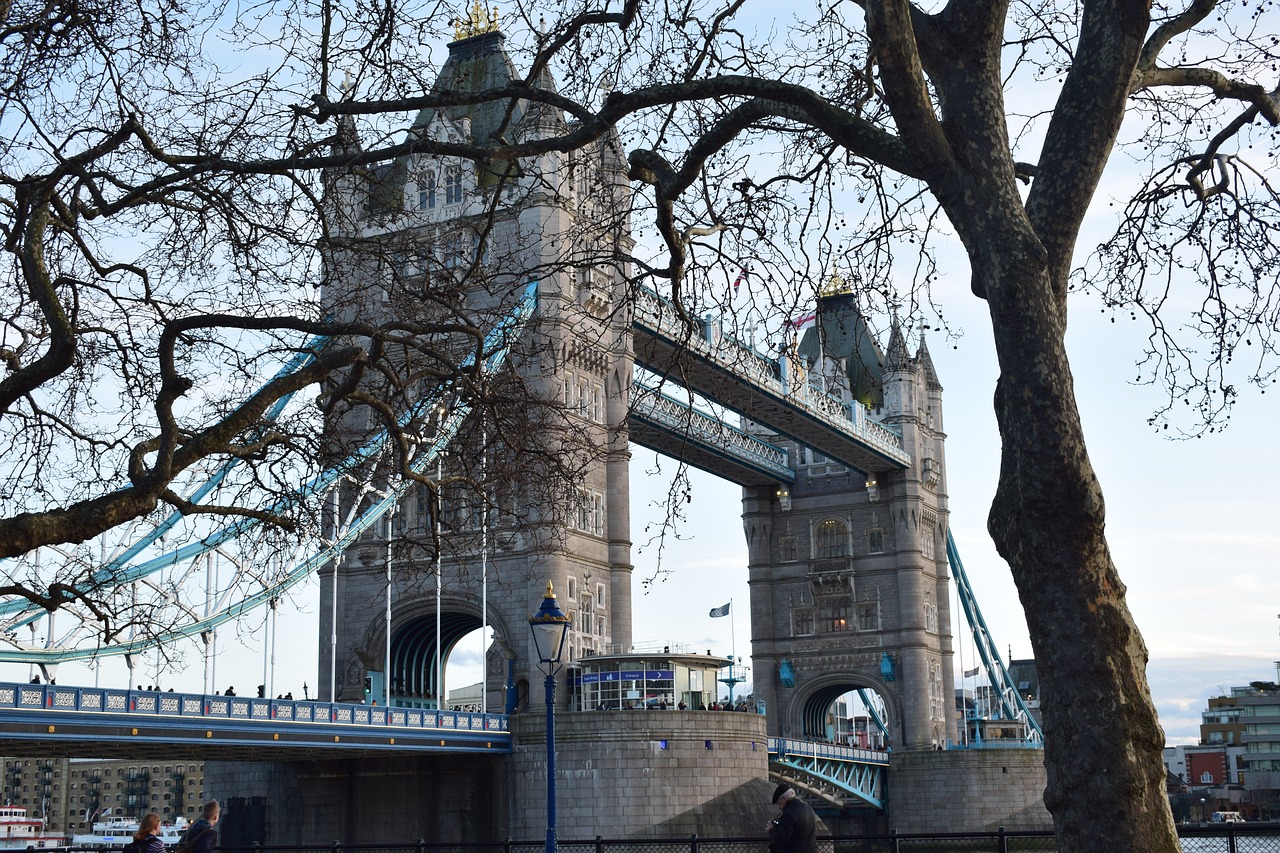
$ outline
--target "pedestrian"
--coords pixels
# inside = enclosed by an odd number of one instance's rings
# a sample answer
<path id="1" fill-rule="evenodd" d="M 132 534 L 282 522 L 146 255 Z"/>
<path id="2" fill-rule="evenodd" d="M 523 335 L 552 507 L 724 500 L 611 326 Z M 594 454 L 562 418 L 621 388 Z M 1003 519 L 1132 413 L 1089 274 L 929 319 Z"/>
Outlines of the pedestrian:
<path id="1" fill-rule="evenodd" d="M 225 696 L 233 697 L 237 695 L 236 694 L 233 686 L 229 686 L 225 692 Z"/>
<path id="2" fill-rule="evenodd" d="M 138 830 L 134 833 L 132 842 L 124 848 L 127 853 L 165 853 L 166 848 L 160 837 L 161 827 L 159 814 L 153 812 L 145 815 L 140 821 Z"/>
<path id="3" fill-rule="evenodd" d="M 201 818 L 191 825 L 184 835 L 180 846 L 185 853 L 211 853 L 217 841 L 217 833 L 214 828 L 220 819 L 220 803 L 215 799 L 207 802 L 203 808 Z"/>
<path id="4" fill-rule="evenodd" d="M 811 807 L 801 799 L 791 787 L 785 784 L 779 784 L 774 792 L 772 802 L 780 807 L 781 811 L 778 816 L 767 824 L 766 829 L 769 840 L 769 848 L 772 853 L 816 853 L 816 817 Z"/>

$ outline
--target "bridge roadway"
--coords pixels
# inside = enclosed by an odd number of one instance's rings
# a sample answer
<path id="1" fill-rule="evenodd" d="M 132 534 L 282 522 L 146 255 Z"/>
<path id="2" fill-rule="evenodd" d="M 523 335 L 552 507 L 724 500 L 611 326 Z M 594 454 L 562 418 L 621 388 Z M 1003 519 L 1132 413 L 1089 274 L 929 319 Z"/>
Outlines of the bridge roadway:
<path id="1" fill-rule="evenodd" d="M 901 436 L 870 418 L 860 403 L 846 403 L 813 386 L 805 375 L 787 375 L 784 364 L 767 358 L 730 337 L 720 334 L 713 322 L 702 322 L 700 333 L 689 327 L 670 302 L 645 289 L 636 294 L 632 328 L 636 361 L 639 365 L 704 397 L 711 399 L 756 423 L 860 471 L 871 473 L 911 467 L 911 456 L 903 449 Z M 677 449 L 672 455 L 680 459 L 685 455 Z M 662 452 L 671 453 L 666 447 L 655 447 Z"/>
<path id="2" fill-rule="evenodd" d="M 159 750 L 174 758 L 221 760 L 305 760 L 323 758 L 369 757 L 397 753 L 510 753 L 509 719 L 502 715 L 322 702 L 36 684 L 0 683 L 0 754 L 116 758 L 150 757 Z"/>

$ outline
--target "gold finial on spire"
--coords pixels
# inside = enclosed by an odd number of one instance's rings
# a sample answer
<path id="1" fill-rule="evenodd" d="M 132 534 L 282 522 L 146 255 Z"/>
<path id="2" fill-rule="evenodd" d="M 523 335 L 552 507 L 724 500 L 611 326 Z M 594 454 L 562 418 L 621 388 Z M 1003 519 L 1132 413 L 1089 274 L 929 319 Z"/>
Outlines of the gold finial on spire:
<path id="1" fill-rule="evenodd" d="M 830 276 L 820 289 L 820 296 L 830 296 L 851 293 L 853 289 L 848 285 L 844 276 L 833 269 Z"/>
<path id="2" fill-rule="evenodd" d="M 499 28 L 499 14 L 496 6 L 487 9 L 479 0 L 474 0 L 466 19 L 458 18 L 454 20 L 455 28 L 455 40 L 459 41 L 492 32 L 496 32 Z"/>

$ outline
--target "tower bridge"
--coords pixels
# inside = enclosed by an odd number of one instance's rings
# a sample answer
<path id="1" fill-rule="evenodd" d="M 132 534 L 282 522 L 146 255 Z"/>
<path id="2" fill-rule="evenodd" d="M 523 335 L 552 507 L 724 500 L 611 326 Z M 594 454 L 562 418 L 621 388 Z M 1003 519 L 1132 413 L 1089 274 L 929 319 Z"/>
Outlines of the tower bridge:
<path id="1" fill-rule="evenodd" d="M 319 701 L 218 704 L 217 697 L 174 697 L 179 714 L 102 720 L 100 731 L 123 742 L 144 736 L 223 758 L 256 760 L 206 767 L 206 784 L 277 803 L 267 840 L 380 839 L 387 820 L 413 810 L 411 834 L 441 831 L 422 801 L 467 811 L 457 834 L 532 837 L 540 833 L 539 748 L 544 748 L 536 656 L 527 624 L 550 581 L 571 619 L 570 658 L 581 659 L 633 645 L 629 460 L 633 440 L 742 485 L 741 517 L 747 544 L 755 694 L 766 714 L 573 712 L 556 735 L 564 817 L 583 836 L 689 830 L 705 835 L 737 817 L 725 803 L 755 801 L 740 789 L 774 774 L 808 773 L 815 794 L 839 801 L 838 788 L 892 812 L 895 797 L 963 788 L 990 768 L 946 762 L 959 733 L 953 699 L 953 628 L 946 542 L 950 542 L 942 386 L 924 341 L 911 352 L 897 324 L 883 349 L 850 297 L 824 297 L 816 325 L 782 358 L 769 359 L 723 334 L 713 318 L 691 327 L 661 296 L 631 287 L 628 187 L 621 143 L 612 133 L 582 151 L 546 153 L 498 176 L 486 166 L 448 155 L 413 154 L 377 169 L 334 169 L 325 182 L 336 241 L 325 249 L 324 311 L 331 316 L 380 319 L 422 311 L 422 284 L 453 288 L 466 308 L 499 316 L 537 282 L 537 308 L 528 330 L 510 345 L 512 370 L 547 406 L 497 438 L 482 419 L 450 410 L 423 436 L 417 471 L 471 476 L 503 462 L 500 450 L 526 441 L 564 464 L 516 470 L 478 494 L 443 494 L 383 483 L 376 493 L 334 489 L 335 518 L 365 519 L 349 537 L 326 531 L 335 545 L 319 562 Z M 882 760 L 779 746 L 824 739 L 826 713 L 836 697 L 857 689 L 880 695 L 892 757 L 913 757 L 886 796 Z M 515 102 L 425 109 L 414 119 L 409 135 L 458 141 L 485 140 L 500 126 L 525 139 L 566 131 L 566 118 L 544 106 Z M 440 711 L 446 658 L 458 641 L 480 627 L 491 628 L 484 705 L 505 714 L 451 716 Z M 491 28 L 453 41 L 435 89 L 456 91 L 502 85 L 518 78 L 499 33 Z M 989 795 L 1032 810 L 1041 793 L 1016 773 L 983 781 Z M 30 741 L 51 748 L 72 725 L 70 717 L 26 719 Z M 329 424 L 336 443 L 367 443 L 368 419 L 352 411 Z M 356 127 L 346 119 L 336 138 L 337 153 L 359 151 Z M 359 706 L 367 678 L 391 707 Z M 690 402 L 702 398 L 736 413 L 732 424 Z M 449 546 L 431 555 L 422 545 L 434 535 Z M 567 712 L 569 680 L 561 674 L 560 703 Z M 658 378 L 637 384 L 637 367 Z M 500 763 L 460 752 L 505 756 Z M 551 475 L 572 470 L 571 485 Z M 952 795 L 956 816 L 968 805 Z M 485 508 L 466 520 L 467 504 Z"/>

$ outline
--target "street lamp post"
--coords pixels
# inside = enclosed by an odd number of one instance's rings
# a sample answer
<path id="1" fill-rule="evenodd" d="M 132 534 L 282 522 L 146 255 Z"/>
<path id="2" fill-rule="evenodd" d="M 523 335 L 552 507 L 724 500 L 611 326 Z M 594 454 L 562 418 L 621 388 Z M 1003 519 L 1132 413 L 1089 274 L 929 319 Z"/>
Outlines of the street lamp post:
<path id="1" fill-rule="evenodd" d="M 570 619 L 558 607 L 552 584 L 548 582 L 545 596 L 539 609 L 529 620 L 539 661 L 546 672 L 545 687 L 547 742 L 547 814 L 546 853 L 555 853 L 556 847 L 555 739 L 554 728 L 555 677 L 561 663 Z"/>

